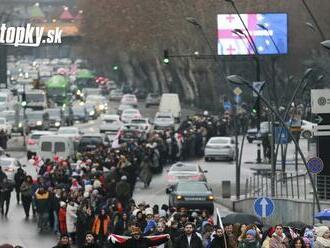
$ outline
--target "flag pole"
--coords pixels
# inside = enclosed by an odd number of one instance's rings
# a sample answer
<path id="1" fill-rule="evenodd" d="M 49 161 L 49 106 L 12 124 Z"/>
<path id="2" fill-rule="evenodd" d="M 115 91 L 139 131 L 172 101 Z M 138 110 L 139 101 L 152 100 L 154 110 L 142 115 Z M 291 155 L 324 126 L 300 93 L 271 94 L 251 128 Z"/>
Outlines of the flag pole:
<path id="1" fill-rule="evenodd" d="M 219 225 L 222 230 L 223 230 L 223 234 L 224 240 L 225 248 L 228 248 L 227 243 L 225 230 L 222 222 L 220 213 L 217 207 L 216 210 L 217 214 L 217 218 L 219 221 Z"/>

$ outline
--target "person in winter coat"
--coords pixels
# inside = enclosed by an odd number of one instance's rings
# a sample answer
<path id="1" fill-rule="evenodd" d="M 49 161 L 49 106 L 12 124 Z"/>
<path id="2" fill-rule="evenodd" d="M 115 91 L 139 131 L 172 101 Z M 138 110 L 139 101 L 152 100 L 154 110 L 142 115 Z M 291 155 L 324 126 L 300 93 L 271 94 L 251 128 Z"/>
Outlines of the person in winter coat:
<path id="1" fill-rule="evenodd" d="M 131 190 L 130 185 L 127 181 L 127 177 L 126 176 L 122 176 L 121 179 L 121 181 L 117 183 L 116 188 L 116 193 L 119 200 L 124 206 L 124 208 L 126 208 L 128 201 L 131 197 Z"/>
<path id="2" fill-rule="evenodd" d="M 151 167 L 151 161 L 147 158 L 149 157 L 144 157 L 143 160 L 140 165 L 140 172 L 139 176 L 143 183 L 145 188 L 149 187 L 150 183 L 152 179 L 152 174 L 150 169 Z"/>
<path id="3" fill-rule="evenodd" d="M 92 210 L 86 206 L 80 206 L 80 207 L 77 212 L 77 222 L 76 226 L 77 232 L 77 243 L 78 247 L 81 247 L 85 241 L 85 234 L 89 231 L 91 230 L 92 225 L 93 221 Z"/>
<path id="4" fill-rule="evenodd" d="M 0 203 L 1 215 L 4 216 L 4 215 L 7 217 L 9 209 L 11 196 L 11 192 L 13 191 L 14 185 L 6 178 L 4 178 L 0 187 Z M 6 211 L 5 209 L 6 206 Z"/>
<path id="5" fill-rule="evenodd" d="M 21 197 L 24 210 L 26 218 L 27 220 L 29 217 L 30 209 L 32 201 L 33 192 L 32 189 L 33 181 L 31 176 L 27 176 L 24 181 L 20 187 Z"/>
<path id="6" fill-rule="evenodd" d="M 224 226 L 225 232 L 225 236 L 227 243 L 228 248 L 237 248 L 238 246 L 237 242 L 237 238 L 233 233 L 233 225 L 231 224 L 225 224 Z"/>
<path id="7" fill-rule="evenodd" d="M 123 213 L 122 215 L 118 213 L 117 216 L 114 217 L 113 228 L 113 233 L 115 234 L 122 235 L 126 235 L 128 233 L 129 223 L 128 217 L 126 213 Z"/>
<path id="8" fill-rule="evenodd" d="M 72 201 L 70 201 L 66 209 L 66 220 L 67 232 L 71 239 L 73 244 L 75 243 L 76 230 L 77 214 L 77 204 L 76 204 Z"/>
<path id="9" fill-rule="evenodd" d="M 256 230 L 252 229 L 249 229 L 246 233 L 246 238 L 239 242 L 239 248 L 260 248 L 260 244 L 259 242 L 256 238 L 257 234 Z"/>
<path id="10" fill-rule="evenodd" d="M 306 248 L 306 246 L 303 238 L 302 237 L 298 237 L 292 240 L 292 245 L 291 243 L 290 248 Z"/>
<path id="11" fill-rule="evenodd" d="M 61 235 L 59 241 L 56 246 L 52 247 L 55 248 L 71 248 L 70 241 L 70 239 L 68 235 L 64 234 L 65 235 Z"/>
<path id="12" fill-rule="evenodd" d="M 225 242 L 222 228 L 218 227 L 217 227 L 214 236 L 213 234 L 213 238 L 209 247 L 210 248 L 225 248 L 226 246 L 225 247 Z"/>
<path id="13" fill-rule="evenodd" d="M 196 232 L 194 232 L 194 227 L 192 223 L 188 222 L 184 225 L 184 233 L 177 238 L 174 242 L 174 248 L 203 248 L 201 237 L 196 234 Z"/>
<path id="14" fill-rule="evenodd" d="M 272 237 L 269 242 L 269 247 L 272 248 L 288 248 L 289 246 L 289 241 L 285 234 L 283 232 L 283 226 L 281 225 L 276 225 L 275 227 L 275 231 L 272 236 Z"/>
<path id="15" fill-rule="evenodd" d="M 15 185 L 16 196 L 17 204 L 20 204 L 20 188 L 22 184 L 24 181 L 26 175 L 24 170 L 20 167 L 19 167 L 16 172 L 14 177 Z"/>
<path id="16" fill-rule="evenodd" d="M 104 209 L 101 209 L 100 214 L 96 214 L 93 223 L 92 228 L 92 232 L 97 238 L 99 244 L 103 245 L 103 244 L 106 239 L 109 232 L 110 217 L 106 214 Z"/>
<path id="17" fill-rule="evenodd" d="M 165 223 L 161 222 L 158 222 L 157 225 L 156 229 L 154 233 L 151 235 L 162 235 L 167 234 L 166 230 L 166 226 Z M 167 243 L 159 245 L 160 246 L 155 246 L 158 248 L 172 248 L 173 246 L 172 241 L 171 243 L 171 238 Z"/>
<path id="18" fill-rule="evenodd" d="M 83 248 L 100 248 L 100 247 L 97 243 L 92 233 L 91 232 L 87 232 L 89 233 L 86 233 L 85 237 L 85 241 L 82 247 Z"/>
<path id="19" fill-rule="evenodd" d="M 316 241 L 314 245 L 314 248 L 321 248 L 330 247 L 330 232 L 328 227 L 326 226 L 321 226 L 316 228 Z"/>
<path id="20" fill-rule="evenodd" d="M 45 230 L 48 226 L 49 213 L 50 207 L 50 203 L 49 192 L 47 192 L 43 186 L 40 186 L 38 190 L 36 191 L 35 196 L 35 201 L 38 217 L 38 226 L 40 230 L 41 231 Z"/>
<path id="21" fill-rule="evenodd" d="M 58 215 L 59 221 L 59 230 L 60 234 L 67 234 L 66 217 L 66 203 L 62 201 L 60 203 L 60 207 Z"/>

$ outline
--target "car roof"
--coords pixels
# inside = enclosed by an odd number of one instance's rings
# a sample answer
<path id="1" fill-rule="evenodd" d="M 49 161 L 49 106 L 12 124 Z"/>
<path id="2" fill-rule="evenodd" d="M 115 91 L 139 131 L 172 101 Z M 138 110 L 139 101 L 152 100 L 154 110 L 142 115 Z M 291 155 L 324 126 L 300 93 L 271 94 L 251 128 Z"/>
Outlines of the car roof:
<path id="1" fill-rule="evenodd" d="M 211 140 L 231 140 L 232 138 L 233 137 L 221 136 L 217 136 L 219 137 L 213 137 L 209 139 Z"/>
<path id="2" fill-rule="evenodd" d="M 95 137 L 101 137 L 102 139 L 102 135 L 99 133 L 88 133 L 90 134 L 86 134 L 82 135 L 82 138 Z"/>
<path id="3" fill-rule="evenodd" d="M 77 127 L 60 127 L 59 130 L 79 130 L 79 128 Z"/>
<path id="4" fill-rule="evenodd" d="M 118 115 L 103 115 L 102 118 L 105 119 L 117 119 L 121 117 Z"/>
<path id="5" fill-rule="evenodd" d="M 31 133 L 31 135 L 37 135 L 42 134 L 40 135 L 47 134 L 55 134 L 55 132 L 49 131 L 41 131 L 33 130 Z"/>
<path id="6" fill-rule="evenodd" d="M 137 109 L 131 108 L 129 109 L 125 109 L 124 108 L 123 113 L 126 112 L 130 111 L 139 112 L 139 110 Z"/>
<path id="7" fill-rule="evenodd" d="M 5 156 L 0 156 L 0 160 L 11 161 L 15 161 L 18 159 L 14 158 Z"/>

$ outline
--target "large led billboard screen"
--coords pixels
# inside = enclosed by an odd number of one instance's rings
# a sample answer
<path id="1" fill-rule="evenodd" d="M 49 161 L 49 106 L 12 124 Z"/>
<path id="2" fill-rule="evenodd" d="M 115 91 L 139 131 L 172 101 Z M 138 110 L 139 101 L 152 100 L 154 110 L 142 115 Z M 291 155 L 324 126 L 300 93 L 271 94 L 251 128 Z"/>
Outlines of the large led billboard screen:
<path id="1" fill-rule="evenodd" d="M 288 21 L 286 13 L 266 13 L 262 14 L 243 14 L 240 16 L 248 29 L 260 55 L 288 54 Z M 254 54 L 253 42 L 249 42 L 248 35 L 238 15 L 232 14 L 219 14 L 217 18 L 218 28 L 218 55 L 245 55 Z"/>

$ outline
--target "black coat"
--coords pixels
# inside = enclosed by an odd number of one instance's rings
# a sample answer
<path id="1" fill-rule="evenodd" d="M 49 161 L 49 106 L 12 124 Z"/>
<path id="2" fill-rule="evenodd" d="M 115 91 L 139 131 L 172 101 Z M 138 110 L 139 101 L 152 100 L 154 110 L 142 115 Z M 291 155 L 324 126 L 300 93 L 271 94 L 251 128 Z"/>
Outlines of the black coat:
<path id="1" fill-rule="evenodd" d="M 225 248 L 225 244 L 224 239 L 223 237 L 214 236 L 214 238 L 211 243 L 210 248 Z"/>
<path id="2" fill-rule="evenodd" d="M 191 238 L 190 247 L 188 244 L 188 240 L 186 235 L 184 234 L 183 234 L 176 239 L 174 243 L 174 247 L 177 248 L 203 248 L 203 244 L 201 238 L 198 237 L 196 233 L 193 233 Z"/>

